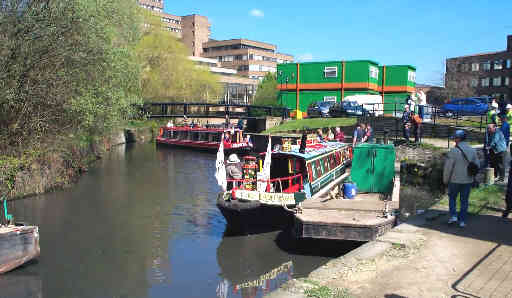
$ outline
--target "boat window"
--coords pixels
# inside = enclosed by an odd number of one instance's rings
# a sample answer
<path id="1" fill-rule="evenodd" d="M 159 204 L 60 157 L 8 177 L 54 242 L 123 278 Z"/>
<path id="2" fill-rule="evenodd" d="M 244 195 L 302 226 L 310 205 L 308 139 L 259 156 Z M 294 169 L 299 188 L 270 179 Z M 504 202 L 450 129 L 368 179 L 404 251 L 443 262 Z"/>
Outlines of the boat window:
<path id="1" fill-rule="evenodd" d="M 329 161 L 329 157 L 327 156 L 326 156 L 322 158 L 322 165 L 324 172 L 325 173 L 329 172 L 331 170 Z"/>
<path id="2" fill-rule="evenodd" d="M 199 132 L 190 132 L 191 136 L 191 140 L 194 141 L 199 141 Z"/>
<path id="3" fill-rule="evenodd" d="M 336 168 L 336 167 L 338 164 L 336 162 L 335 154 L 333 153 L 329 155 L 330 168 L 332 169 Z"/>
<path id="4" fill-rule="evenodd" d="M 335 154 L 336 164 L 338 164 L 338 165 L 342 163 L 343 159 L 342 161 L 342 155 L 341 151 L 336 151 Z"/>
<path id="5" fill-rule="evenodd" d="M 308 163 L 307 166 L 308 177 L 310 182 L 313 182 L 314 180 L 312 169 L 312 167 L 311 163 Z"/>
<path id="6" fill-rule="evenodd" d="M 315 179 L 320 177 L 324 174 L 323 173 L 320 161 L 318 158 L 315 162 L 314 160 L 315 169 L 316 171 L 316 175 Z"/>
<path id="7" fill-rule="evenodd" d="M 212 137 L 212 142 L 214 142 L 219 143 L 221 139 L 221 133 L 214 133 Z"/>

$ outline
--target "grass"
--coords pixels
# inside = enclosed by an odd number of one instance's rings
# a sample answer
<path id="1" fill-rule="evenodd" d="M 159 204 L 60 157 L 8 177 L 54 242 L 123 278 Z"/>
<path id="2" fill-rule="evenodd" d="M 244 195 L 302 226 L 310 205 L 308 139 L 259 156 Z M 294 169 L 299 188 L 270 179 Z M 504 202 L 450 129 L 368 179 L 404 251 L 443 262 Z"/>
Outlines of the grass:
<path id="1" fill-rule="evenodd" d="M 489 210 L 498 209 L 503 208 L 504 202 L 505 192 L 505 188 L 501 186 L 497 185 L 490 185 L 486 186 L 482 186 L 476 189 L 472 189 L 469 200 L 469 207 L 468 212 L 472 214 L 478 215 L 484 213 Z M 440 201 L 439 205 L 445 207 L 449 206 L 449 201 L 448 196 L 444 196 L 444 198 Z"/>
<path id="2" fill-rule="evenodd" d="M 278 126 L 268 129 L 263 133 L 285 132 L 290 131 L 304 130 L 305 128 L 310 129 L 314 129 L 328 127 L 346 126 L 350 126 L 356 124 L 358 118 L 310 118 L 312 119 L 292 120 L 288 121 Z"/>
<path id="3" fill-rule="evenodd" d="M 310 289 L 305 290 L 304 294 L 309 298 L 350 298 L 352 297 L 347 289 L 342 288 L 342 289 L 338 288 L 334 289 L 328 288 L 330 287 L 320 285 L 320 283 L 312 280 L 307 279 L 303 279 L 302 281 L 309 284 L 316 286 Z"/>
<path id="4" fill-rule="evenodd" d="M 476 116 L 478 117 L 465 117 L 464 119 L 460 119 L 456 120 L 452 118 L 437 118 L 436 120 L 436 124 L 450 125 L 455 126 L 456 123 L 458 127 L 478 128 L 477 129 L 481 128 L 480 127 L 480 116 Z M 484 117 L 482 124 L 482 129 L 483 131 L 486 127 L 486 123 Z"/>

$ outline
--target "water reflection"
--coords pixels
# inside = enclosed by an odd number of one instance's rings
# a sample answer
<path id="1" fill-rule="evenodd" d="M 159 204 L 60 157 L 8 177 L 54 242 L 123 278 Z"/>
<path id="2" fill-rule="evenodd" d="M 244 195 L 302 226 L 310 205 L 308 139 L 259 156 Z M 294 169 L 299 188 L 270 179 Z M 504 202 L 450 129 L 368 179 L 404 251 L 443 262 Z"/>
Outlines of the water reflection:
<path id="1" fill-rule="evenodd" d="M 215 155 L 211 154 L 164 148 L 150 144 L 120 147 L 100 161 L 71 188 L 31 198 L 10 202 L 10 208 L 17 220 L 40 225 L 41 256 L 37 262 L 0 277 L 0 297 L 4 298 L 8 285 L 17 284 L 6 297 L 13 298 L 42 297 L 223 297 L 259 297 L 275 289 L 290 278 L 303 276 L 329 260 L 330 256 L 319 256 L 314 252 L 301 248 L 281 233 L 277 232 L 250 236 L 224 236 L 225 220 L 215 206 L 216 195 L 219 190 L 214 177 Z"/>

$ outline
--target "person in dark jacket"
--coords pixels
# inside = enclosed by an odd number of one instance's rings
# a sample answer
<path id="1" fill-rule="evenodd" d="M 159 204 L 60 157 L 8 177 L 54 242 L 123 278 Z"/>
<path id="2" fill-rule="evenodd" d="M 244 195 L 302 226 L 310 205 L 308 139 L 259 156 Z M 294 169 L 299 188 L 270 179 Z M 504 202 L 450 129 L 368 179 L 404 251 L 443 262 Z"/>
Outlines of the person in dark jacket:
<path id="1" fill-rule="evenodd" d="M 409 107 L 407 104 L 404 108 L 404 112 L 403 112 L 401 121 L 402 123 L 404 139 L 408 142 L 410 141 L 410 131 L 411 123 L 410 125 L 411 119 L 411 112 L 409 111 Z"/>
<path id="2" fill-rule="evenodd" d="M 505 197 L 506 206 L 504 211 L 502 215 L 503 218 L 508 218 L 509 215 L 512 211 L 512 178 L 511 180 L 512 174 L 512 160 L 509 169 L 509 174 L 508 178 L 507 189 Z"/>

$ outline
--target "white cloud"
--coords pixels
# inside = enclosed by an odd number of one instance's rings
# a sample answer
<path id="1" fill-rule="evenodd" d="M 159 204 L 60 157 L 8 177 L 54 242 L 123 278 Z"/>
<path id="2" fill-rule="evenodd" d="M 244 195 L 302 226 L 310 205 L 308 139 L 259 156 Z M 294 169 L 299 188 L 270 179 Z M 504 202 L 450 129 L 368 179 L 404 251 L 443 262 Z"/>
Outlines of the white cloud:
<path id="1" fill-rule="evenodd" d="M 264 12 L 262 10 L 258 9 L 252 9 L 249 13 L 250 15 L 254 17 L 258 17 L 260 18 L 264 17 Z"/>
<path id="2" fill-rule="evenodd" d="M 310 53 L 305 53 L 300 55 L 299 54 L 296 58 L 299 62 L 303 62 L 312 61 L 314 58 L 312 54 Z"/>

